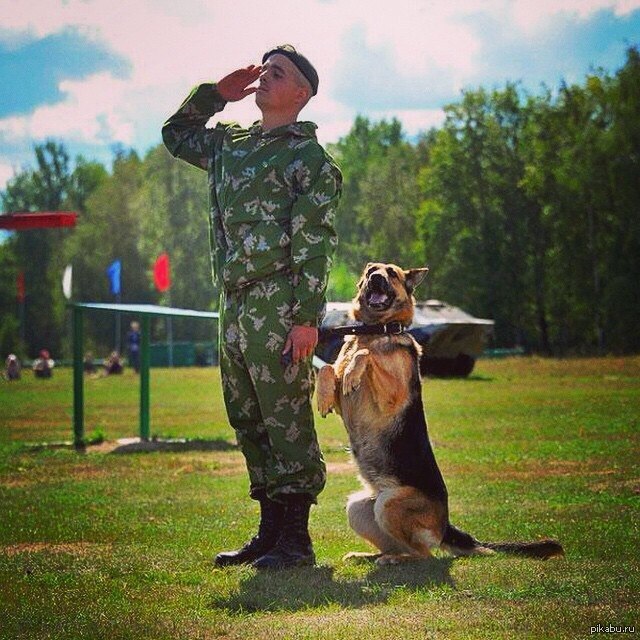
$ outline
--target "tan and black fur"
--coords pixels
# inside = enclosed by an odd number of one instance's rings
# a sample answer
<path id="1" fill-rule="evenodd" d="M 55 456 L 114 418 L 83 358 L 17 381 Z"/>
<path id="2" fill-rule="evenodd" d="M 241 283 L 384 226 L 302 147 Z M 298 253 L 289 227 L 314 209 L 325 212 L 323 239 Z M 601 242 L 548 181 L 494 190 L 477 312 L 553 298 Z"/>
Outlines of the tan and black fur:
<path id="1" fill-rule="evenodd" d="M 353 530 L 380 550 L 380 554 L 374 554 L 380 564 L 396 563 L 407 559 L 430 556 L 430 549 L 439 547 L 455 555 L 479 554 L 500 551 L 541 558 L 564 554 L 561 545 L 553 540 L 524 543 L 482 543 L 449 523 L 447 489 L 430 444 L 422 400 L 419 367 L 420 347 L 409 333 L 396 335 L 364 335 L 348 336 L 335 363 L 321 368 L 318 379 L 318 408 L 323 417 L 334 409 L 341 415 L 348 433 L 352 452 L 365 487 L 363 491 L 350 495 L 347 506 L 348 520 Z M 404 270 L 393 264 L 369 263 L 362 274 L 353 308 L 354 318 L 366 324 L 381 324 L 398 321 L 408 328 L 412 321 L 415 303 L 413 291 L 426 275 L 427 269 Z"/>

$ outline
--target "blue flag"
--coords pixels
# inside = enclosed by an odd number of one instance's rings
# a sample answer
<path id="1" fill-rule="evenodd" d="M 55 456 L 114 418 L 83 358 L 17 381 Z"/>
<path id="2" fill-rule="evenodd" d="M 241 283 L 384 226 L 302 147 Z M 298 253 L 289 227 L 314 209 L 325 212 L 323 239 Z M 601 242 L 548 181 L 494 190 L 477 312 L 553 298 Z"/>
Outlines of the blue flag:
<path id="1" fill-rule="evenodd" d="M 121 262 L 119 259 L 113 261 L 109 266 L 106 271 L 108 277 L 110 281 L 110 287 L 112 295 L 118 295 L 121 291 Z"/>

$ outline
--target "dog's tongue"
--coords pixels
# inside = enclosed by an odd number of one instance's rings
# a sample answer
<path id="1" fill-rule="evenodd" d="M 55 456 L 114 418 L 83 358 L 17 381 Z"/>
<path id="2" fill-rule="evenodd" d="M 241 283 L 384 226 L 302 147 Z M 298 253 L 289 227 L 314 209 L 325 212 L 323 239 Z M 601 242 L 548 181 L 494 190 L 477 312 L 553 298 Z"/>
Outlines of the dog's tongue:
<path id="1" fill-rule="evenodd" d="M 386 302 L 387 300 L 387 295 L 383 293 L 378 293 L 374 292 L 370 294 L 369 303 L 372 304 L 382 304 Z"/>

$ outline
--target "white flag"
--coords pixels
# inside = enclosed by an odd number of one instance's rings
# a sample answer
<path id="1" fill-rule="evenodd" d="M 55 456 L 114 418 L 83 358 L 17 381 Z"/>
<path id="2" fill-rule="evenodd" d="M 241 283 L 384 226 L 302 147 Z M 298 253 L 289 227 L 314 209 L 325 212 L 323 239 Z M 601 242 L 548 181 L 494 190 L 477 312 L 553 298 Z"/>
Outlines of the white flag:
<path id="1" fill-rule="evenodd" d="M 67 265 L 64 272 L 62 280 L 62 285 L 63 293 L 66 299 L 71 299 L 72 293 L 72 265 Z"/>

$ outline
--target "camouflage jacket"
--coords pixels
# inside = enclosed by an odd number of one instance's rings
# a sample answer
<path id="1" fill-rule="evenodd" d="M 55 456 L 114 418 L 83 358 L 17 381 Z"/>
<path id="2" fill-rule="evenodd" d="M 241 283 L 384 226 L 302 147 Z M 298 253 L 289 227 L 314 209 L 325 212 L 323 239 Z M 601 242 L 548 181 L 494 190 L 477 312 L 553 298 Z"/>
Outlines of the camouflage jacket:
<path id="1" fill-rule="evenodd" d="M 163 126 L 163 141 L 172 155 L 208 171 L 210 196 L 210 234 L 213 270 L 216 283 L 228 290 L 238 289 L 281 272 L 292 272 L 294 285 L 293 320 L 295 324 L 317 325 L 323 312 L 329 267 L 337 242 L 333 223 L 341 191 L 341 172 L 317 141 L 315 133 L 316 125 L 309 122 L 299 122 L 264 132 L 258 122 L 247 129 L 235 123 L 218 123 L 213 129 L 205 126 L 212 115 L 222 110 L 226 104 L 217 91 L 215 84 L 202 84 L 195 88 L 178 110 Z"/>

